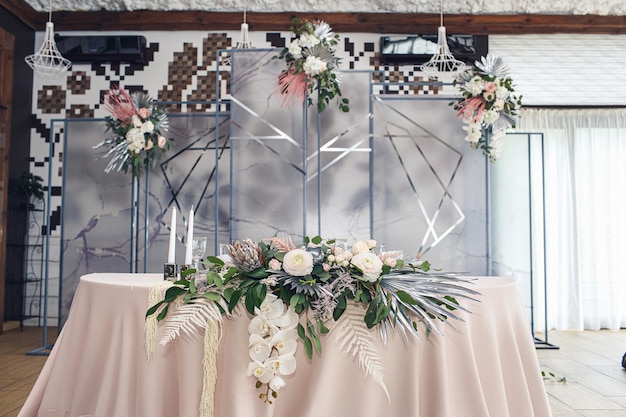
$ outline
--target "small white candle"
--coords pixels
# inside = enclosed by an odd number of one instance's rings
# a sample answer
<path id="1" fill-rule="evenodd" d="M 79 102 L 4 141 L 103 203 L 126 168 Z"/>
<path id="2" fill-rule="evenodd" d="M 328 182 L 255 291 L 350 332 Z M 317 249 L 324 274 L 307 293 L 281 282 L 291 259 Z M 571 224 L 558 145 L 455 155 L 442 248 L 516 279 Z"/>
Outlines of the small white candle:
<path id="1" fill-rule="evenodd" d="M 185 264 L 189 266 L 192 262 L 192 252 L 193 238 L 194 216 L 193 206 L 190 212 L 188 222 L 188 227 L 186 239 L 186 245 Z"/>
<path id="2" fill-rule="evenodd" d="M 176 229 L 176 208 L 174 207 L 172 208 L 171 219 L 170 232 L 169 241 L 169 245 L 167 263 L 171 264 L 175 264 L 175 251 Z"/>

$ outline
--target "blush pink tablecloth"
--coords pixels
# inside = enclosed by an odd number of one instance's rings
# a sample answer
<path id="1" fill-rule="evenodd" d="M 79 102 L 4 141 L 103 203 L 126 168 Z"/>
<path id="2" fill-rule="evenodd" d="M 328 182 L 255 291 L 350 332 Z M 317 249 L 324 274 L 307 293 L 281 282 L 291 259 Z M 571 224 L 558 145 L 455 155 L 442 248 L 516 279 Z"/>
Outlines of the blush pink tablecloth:
<path id="1" fill-rule="evenodd" d="M 386 346 L 375 334 L 385 368 L 385 381 L 391 397 L 390 402 L 382 389 L 362 373 L 355 358 L 341 351 L 333 339 L 333 333 L 324 337 L 322 354 L 307 360 L 300 345 L 297 354 L 297 371 L 286 379 L 287 385 L 272 406 L 259 400 L 254 378 L 245 376 L 248 363 L 248 317 L 225 321 L 218 356 L 218 374 L 215 409 L 215 417 L 511 417 L 550 417 L 551 413 L 534 346 L 516 285 L 513 280 L 495 277 L 476 278 L 473 288 L 481 293 L 480 302 L 464 302 L 473 314 L 461 314 L 466 322 L 454 322 L 455 329 L 443 325 L 444 337 L 433 334 L 418 341 L 404 339 L 400 332 L 392 333 Z M 202 364 L 203 338 L 199 335 L 181 337 L 164 349 L 159 344 L 154 355 L 148 362 L 144 345 L 144 320 L 150 286 L 162 279 L 160 274 L 90 274 L 81 278 L 68 319 L 35 385 L 18 417 L 48 417 L 48 410 L 62 410 L 62 416 L 74 417 L 89 413 L 101 417 L 197 417 L 202 389 L 203 368 Z"/>

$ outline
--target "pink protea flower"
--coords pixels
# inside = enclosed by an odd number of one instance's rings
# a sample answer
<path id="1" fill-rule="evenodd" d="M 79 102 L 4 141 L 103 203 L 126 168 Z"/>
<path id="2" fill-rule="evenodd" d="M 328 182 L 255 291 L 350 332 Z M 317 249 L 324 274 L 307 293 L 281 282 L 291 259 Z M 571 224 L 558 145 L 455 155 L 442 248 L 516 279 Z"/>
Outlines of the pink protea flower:
<path id="1" fill-rule="evenodd" d="M 457 111 L 457 116 L 464 120 L 470 120 L 475 123 L 480 121 L 486 107 L 486 101 L 481 97 L 473 97 L 462 101 L 454 106 Z"/>
<path id="2" fill-rule="evenodd" d="M 139 113 L 130 95 L 125 89 L 113 88 L 105 91 L 104 102 L 104 108 L 111 113 L 112 116 L 124 123 L 128 124 L 132 120 L 133 116 L 139 116 Z"/>
<path id="3" fill-rule="evenodd" d="M 280 93 L 283 95 L 282 106 L 289 106 L 295 102 L 301 103 L 305 100 L 308 89 L 309 81 L 309 77 L 303 72 L 297 72 L 296 68 L 292 66 L 286 70 L 282 71 L 278 78 L 278 85 Z"/>

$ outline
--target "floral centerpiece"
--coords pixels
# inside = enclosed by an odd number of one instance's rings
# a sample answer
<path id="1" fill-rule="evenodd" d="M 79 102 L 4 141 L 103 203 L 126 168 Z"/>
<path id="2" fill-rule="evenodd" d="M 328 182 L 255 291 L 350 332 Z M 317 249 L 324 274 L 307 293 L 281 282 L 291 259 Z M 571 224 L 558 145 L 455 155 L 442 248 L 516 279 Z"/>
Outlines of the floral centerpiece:
<path id="1" fill-rule="evenodd" d="M 508 70 L 501 58 L 489 55 L 474 63 L 475 65 L 458 75 L 452 84 L 459 87 L 463 97 L 453 104 L 458 116 L 467 125 L 462 128 L 467 132 L 466 139 L 473 148 L 482 149 L 485 154 L 489 156 L 490 160 L 494 161 L 501 155 L 504 138 L 508 128 L 515 127 L 517 113 L 521 105 L 521 98 L 514 95 L 513 81 L 508 75 Z"/>
<path id="2" fill-rule="evenodd" d="M 322 112 L 332 99 L 341 97 L 339 65 L 340 59 L 336 57 L 334 47 L 339 43 L 339 35 L 334 33 L 328 23 L 321 21 L 300 20 L 295 18 L 291 29 L 297 37 L 288 46 L 284 48 L 277 58 L 286 60 L 287 68 L 280 73 L 278 82 L 280 91 L 284 96 L 283 103 L 288 105 L 295 101 L 303 102 L 306 97 L 309 105 L 313 104 L 313 97 L 317 92 L 317 112 Z M 338 101 L 341 111 L 349 112 L 349 101 L 346 97 Z"/>
<path id="3" fill-rule="evenodd" d="M 111 115 L 106 117 L 107 132 L 111 131 L 113 135 L 94 147 L 110 147 L 104 157 L 112 157 L 104 171 L 108 173 L 114 169 L 130 172 L 139 177 L 146 166 L 154 166 L 168 149 L 170 140 L 161 133 L 168 130 L 168 122 L 167 113 L 161 108 L 154 105 L 150 96 L 142 92 L 136 92 L 129 94 L 125 89 L 113 88 L 106 91 L 104 97 L 104 108 L 109 111 Z"/>
<path id="4" fill-rule="evenodd" d="M 337 338 L 340 347 L 358 357 L 361 368 L 387 392 L 383 377 L 383 368 L 368 330 L 377 326 L 382 340 L 387 341 L 387 332 L 400 328 L 403 334 L 419 337 L 419 331 L 440 333 L 435 322 L 458 319 L 453 310 L 466 309 L 458 304 L 457 298 L 471 299 L 477 293 L 460 283 L 465 279 L 451 275 L 430 273 L 428 262 L 407 262 L 398 251 L 376 251 L 376 241 L 357 241 L 350 249 L 333 240 L 325 240 L 319 237 L 306 238 L 304 246 L 296 247 L 290 238 L 274 238 L 259 242 L 249 240 L 237 241 L 227 246 L 228 256 L 207 258 L 205 262 L 206 271 L 199 273 L 192 271 L 167 289 L 161 299 L 150 307 L 145 316 L 169 321 L 167 335 L 179 335 L 179 329 L 217 320 L 222 316 L 236 313 L 239 306 L 244 306 L 251 319 L 249 326 L 249 358 L 248 375 L 256 379 L 256 387 L 265 389 L 259 397 L 269 402 L 286 383 L 284 377 L 296 371 L 295 353 L 300 340 L 309 359 L 322 351 L 321 337 L 332 329 L 340 334 Z M 167 314 L 173 302 L 177 307 L 171 317 Z"/>

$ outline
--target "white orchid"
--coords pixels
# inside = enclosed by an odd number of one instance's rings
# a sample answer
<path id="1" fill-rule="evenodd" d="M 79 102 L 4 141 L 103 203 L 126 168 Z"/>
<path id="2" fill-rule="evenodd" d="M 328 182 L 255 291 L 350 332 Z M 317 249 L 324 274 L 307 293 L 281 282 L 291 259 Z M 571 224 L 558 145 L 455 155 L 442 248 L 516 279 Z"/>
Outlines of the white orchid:
<path id="1" fill-rule="evenodd" d="M 271 353 L 272 347 L 266 338 L 265 338 L 259 334 L 254 333 L 250 335 L 249 342 L 249 355 L 251 360 L 258 362 L 263 362 L 269 358 Z"/>
<path id="2" fill-rule="evenodd" d="M 294 373 L 296 369 L 296 360 L 294 354 L 287 354 L 283 355 L 280 355 L 274 358 L 268 359 L 265 363 L 266 366 L 272 370 L 275 374 L 286 375 L 290 375 Z"/>
<path id="3" fill-rule="evenodd" d="M 298 337 L 297 332 L 294 328 L 289 330 L 282 330 L 276 333 L 272 338 L 268 346 L 272 346 L 276 348 L 276 349 L 280 355 L 294 355 L 296 351 L 297 347 L 297 339 Z"/>
<path id="4" fill-rule="evenodd" d="M 261 383 L 269 383 L 275 375 L 275 373 L 271 367 L 267 364 L 257 361 L 253 361 L 249 363 L 247 370 L 247 375 L 256 377 Z"/>

